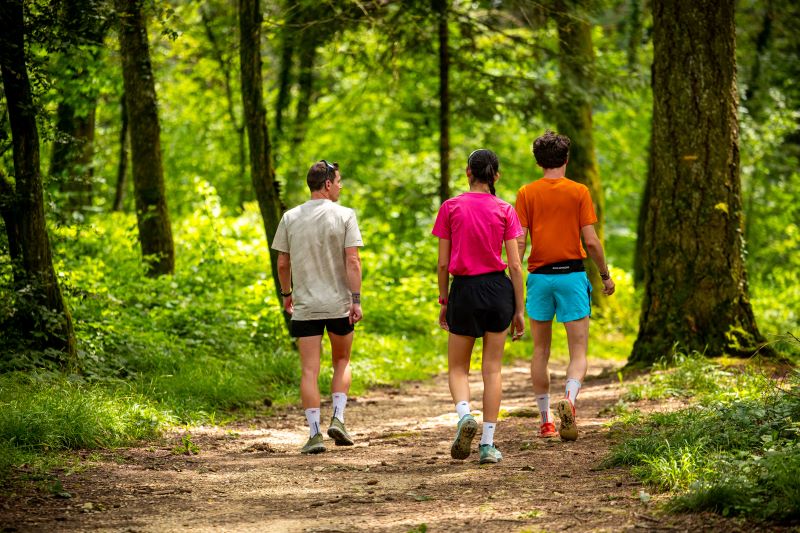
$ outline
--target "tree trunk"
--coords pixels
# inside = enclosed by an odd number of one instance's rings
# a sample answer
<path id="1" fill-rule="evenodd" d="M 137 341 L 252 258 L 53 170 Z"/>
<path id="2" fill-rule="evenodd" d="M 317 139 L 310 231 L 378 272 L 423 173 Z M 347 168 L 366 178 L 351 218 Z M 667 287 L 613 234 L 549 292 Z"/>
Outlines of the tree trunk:
<path id="1" fill-rule="evenodd" d="M 120 149 L 115 190 L 115 194 L 112 211 L 122 211 L 126 185 L 126 179 L 129 154 L 129 147 L 128 132 L 129 128 L 127 108 L 125 94 L 123 93 L 121 101 L 121 126 L 119 144 Z"/>
<path id="2" fill-rule="evenodd" d="M 146 26 L 142 10 L 143 0 L 115 0 L 115 6 L 120 22 L 120 39 L 125 97 L 127 106 L 131 141 L 133 176 L 139 234 L 143 257 L 147 265 L 147 275 L 152 276 L 171 274 L 174 270 L 174 249 L 170 223 L 165 196 L 160 135 L 154 79 L 150 60 Z"/>
<path id="3" fill-rule="evenodd" d="M 51 156 L 50 175 L 60 181 L 60 188 L 65 197 L 64 207 L 71 211 L 82 210 L 92 205 L 92 189 L 93 171 L 92 166 L 95 126 L 95 113 L 98 96 L 97 90 L 85 80 L 86 73 L 73 70 L 73 74 L 55 84 L 62 94 L 57 108 L 56 137 Z M 102 5 L 98 0 L 71 0 L 58 3 L 61 30 L 64 34 L 65 51 L 63 59 L 73 65 L 77 64 L 91 67 L 99 62 L 107 26 L 100 12 Z"/>
<path id="4" fill-rule="evenodd" d="M 762 346 L 764 339 L 758 330 L 749 301 L 742 232 L 742 208 L 739 164 L 734 12 L 734 0 L 656 0 L 653 5 L 654 29 L 652 158 L 643 251 L 644 293 L 639 332 L 629 362 L 650 364 L 662 356 L 669 356 L 676 343 L 681 350 L 696 350 L 710 355 L 751 355 Z M 767 346 L 760 353 L 773 353 Z"/>
<path id="5" fill-rule="evenodd" d="M 580 9 L 577 0 L 558 0 L 553 15 L 558 27 L 560 80 L 559 85 L 561 96 L 558 100 L 557 125 L 559 132 L 571 138 L 570 158 L 567 170 L 568 177 L 587 186 L 591 195 L 598 221 L 595 225 L 596 232 L 602 243 L 604 239 L 604 197 L 600 181 L 598 165 L 595 152 L 592 123 L 592 108 L 590 93 L 594 85 L 594 53 L 591 35 L 591 24 Z M 606 301 L 602 296 L 603 285 L 596 265 L 590 260 L 586 260 L 587 274 L 593 289 L 592 303 L 595 308 L 602 310 L 606 305 Z"/>
<path id="6" fill-rule="evenodd" d="M 433 7 L 438 16 L 439 58 L 439 95 L 440 109 L 439 124 L 440 128 L 439 137 L 440 174 L 439 195 L 441 204 L 451 196 L 449 180 L 450 154 L 450 128 L 449 119 L 450 111 L 449 72 L 450 66 L 448 16 L 449 5 L 447 0 L 433 0 Z"/>
<path id="7" fill-rule="evenodd" d="M 35 113 L 24 53 L 24 25 L 22 0 L 0 2 L 0 27 L 5 28 L 0 34 L 0 63 L 12 137 L 15 180 L 14 188 L 2 177 L 3 184 L 0 190 L 5 201 L 2 210 L 7 228 L 11 254 L 20 254 L 14 266 L 13 273 L 21 324 L 30 334 L 31 344 L 40 349 L 54 349 L 62 354 L 57 360 L 64 368 L 77 368 L 76 342 L 71 317 L 61 293 L 53 266 L 45 219 L 40 165 L 39 142 Z"/>
<path id="8" fill-rule="evenodd" d="M 260 30 L 262 19 L 259 0 L 239 0 L 241 85 L 246 127 L 247 127 L 250 153 L 251 176 L 263 221 L 268 246 L 273 239 L 282 215 L 285 209 L 280 198 L 280 187 L 275 178 L 271 157 L 271 148 L 265 107 L 263 102 L 262 85 L 261 35 Z M 276 294 L 280 302 L 280 285 L 277 268 L 277 252 L 269 247 L 270 260 Z"/>

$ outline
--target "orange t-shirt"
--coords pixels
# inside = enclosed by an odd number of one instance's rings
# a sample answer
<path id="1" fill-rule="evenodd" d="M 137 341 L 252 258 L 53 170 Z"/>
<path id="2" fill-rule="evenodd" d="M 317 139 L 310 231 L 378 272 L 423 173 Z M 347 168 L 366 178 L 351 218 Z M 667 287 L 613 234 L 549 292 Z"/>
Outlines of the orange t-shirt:
<path id="1" fill-rule="evenodd" d="M 563 177 L 561 178 L 542 178 L 521 187 L 518 192 L 515 206 L 521 225 L 529 230 L 531 237 L 532 247 L 528 262 L 528 271 L 532 272 L 542 266 L 562 261 L 576 259 L 585 259 L 587 255 L 581 243 L 581 227 L 598 222 L 596 216 L 590 194 L 586 186 Z"/>

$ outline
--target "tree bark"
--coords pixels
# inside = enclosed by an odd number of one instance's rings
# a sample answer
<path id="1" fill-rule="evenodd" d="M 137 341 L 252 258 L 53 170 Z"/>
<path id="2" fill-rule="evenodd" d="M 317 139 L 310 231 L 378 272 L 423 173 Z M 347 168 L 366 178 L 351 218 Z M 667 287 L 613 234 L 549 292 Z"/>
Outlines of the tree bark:
<path id="1" fill-rule="evenodd" d="M 32 345 L 40 349 L 52 349 L 62 354 L 57 358 L 62 367 L 75 369 L 77 365 L 76 343 L 71 316 L 61 293 L 53 265 L 45 218 L 40 163 L 39 140 L 34 107 L 25 59 L 23 5 L 21 0 L 8 0 L 0 3 L 0 27 L 4 28 L 0 35 L 0 64 L 12 135 L 15 182 L 14 188 L 3 176 L 0 192 L 4 200 L 2 210 L 7 229 L 11 253 L 20 255 L 13 268 L 13 273 L 21 325 L 29 332 Z"/>
<path id="2" fill-rule="evenodd" d="M 450 59 L 449 52 L 449 35 L 448 20 L 449 2 L 445 0 L 433 0 L 433 7 L 438 19 L 439 55 L 439 100 L 440 104 L 439 121 L 439 140 L 440 174 L 439 193 L 440 203 L 444 203 L 451 195 L 449 179 L 450 157 L 450 103 L 449 80 Z"/>
<path id="3" fill-rule="evenodd" d="M 142 9 L 143 0 L 115 0 L 115 6 L 120 22 L 120 38 L 124 87 L 129 121 L 132 155 L 132 165 L 138 227 L 141 247 L 149 277 L 174 273 L 174 248 L 164 186 L 160 133 L 153 73 L 150 60 L 146 26 Z"/>
<path id="4" fill-rule="evenodd" d="M 282 215 L 285 209 L 280 198 L 280 186 L 276 179 L 272 161 L 271 147 L 262 90 L 261 27 L 262 17 L 259 0 L 239 0 L 241 86 L 245 119 L 248 135 L 250 154 L 251 177 L 262 217 L 268 246 L 273 239 Z M 269 247 L 271 268 L 277 297 L 281 302 L 277 263 L 277 252 Z"/>
<path id="5" fill-rule="evenodd" d="M 57 84 L 62 94 L 57 108 L 56 137 L 51 156 L 50 175 L 60 180 L 60 188 L 66 199 L 64 206 L 70 210 L 83 210 L 92 204 L 92 188 L 93 171 L 92 166 L 95 126 L 95 116 L 98 94 L 85 79 L 85 73 L 71 69 L 73 74 Z M 103 42 L 107 26 L 101 16 L 101 3 L 97 0 L 70 1 L 60 2 L 60 23 L 66 45 L 65 58 L 71 65 L 89 63 L 90 67 L 98 62 L 102 51 Z"/>
<path id="6" fill-rule="evenodd" d="M 629 362 L 650 364 L 662 356 L 669 356 L 676 344 L 682 350 L 696 350 L 710 355 L 751 355 L 763 345 L 749 301 L 742 232 L 742 207 L 739 163 L 734 11 L 734 0 L 656 0 L 653 4 L 654 29 L 652 158 L 643 251 L 644 291 L 640 328 Z M 773 353 L 767 346 L 760 353 Z"/>
<path id="7" fill-rule="evenodd" d="M 121 100 L 121 126 L 119 142 L 120 149 L 115 190 L 115 194 L 112 211 L 122 211 L 126 185 L 126 179 L 129 155 L 129 146 L 128 133 L 129 129 L 127 108 L 125 94 L 123 93 Z"/>
<path id="8" fill-rule="evenodd" d="M 559 63 L 560 75 L 559 86 L 562 96 L 558 99 L 557 124 L 559 132 L 571 138 L 570 158 L 567 170 L 568 177 L 587 186 L 591 195 L 598 221 L 595 225 L 596 232 L 602 243 L 604 239 L 604 197 L 600 179 L 593 137 L 591 91 L 595 83 L 594 70 L 594 53 L 591 35 L 591 24 L 580 9 L 577 0 L 557 0 L 553 16 L 558 26 L 559 44 Z M 586 260 L 586 271 L 593 289 L 592 305 L 599 310 L 606 308 L 606 301 L 602 296 L 603 285 L 596 265 L 590 260 Z"/>

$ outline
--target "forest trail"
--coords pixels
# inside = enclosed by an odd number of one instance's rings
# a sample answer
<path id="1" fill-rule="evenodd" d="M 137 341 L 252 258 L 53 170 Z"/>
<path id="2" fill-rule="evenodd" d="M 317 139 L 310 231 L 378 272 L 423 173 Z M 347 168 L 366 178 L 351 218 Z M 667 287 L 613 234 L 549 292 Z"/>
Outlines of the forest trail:
<path id="1" fill-rule="evenodd" d="M 84 469 L 59 477 L 70 499 L 32 492 L 0 500 L 0 530 L 5 531 L 286 531 L 291 532 L 406 531 L 751 531 L 753 526 L 712 515 L 669 515 L 659 512 L 656 504 L 667 496 L 653 495 L 647 504 L 639 497 L 642 486 L 623 469 L 597 469 L 609 449 L 607 408 L 616 402 L 620 392 L 612 362 L 594 361 L 578 400 L 579 441 L 571 443 L 536 438 L 538 420 L 526 366 L 505 367 L 503 409 L 508 415 L 497 425 L 496 442 L 505 459 L 497 465 L 479 465 L 477 450 L 465 462 L 450 459 L 449 449 L 456 421 L 445 374 L 429 381 L 373 390 L 349 403 L 345 419 L 357 445 L 337 448 L 326 437 L 327 453 L 305 457 L 296 452 L 308 436 L 302 409 L 297 407 L 279 408 L 274 415 L 220 427 L 192 428 L 190 440 L 200 448 L 197 455 L 178 455 L 174 451 L 184 433 L 175 431 L 160 445 L 103 452 Z M 472 409 L 480 408 L 480 372 L 472 371 Z M 554 367 L 553 391 L 563 390 L 563 368 Z M 330 415 L 330 400 L 322 408 L 324 428 Z"/>

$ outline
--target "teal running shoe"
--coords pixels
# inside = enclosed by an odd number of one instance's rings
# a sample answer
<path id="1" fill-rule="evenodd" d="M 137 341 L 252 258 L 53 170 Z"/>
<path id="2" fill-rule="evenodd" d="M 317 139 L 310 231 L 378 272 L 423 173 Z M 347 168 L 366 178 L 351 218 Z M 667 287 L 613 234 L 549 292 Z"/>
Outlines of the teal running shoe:
<path id="1" fill-rule="evenodd" d="M 478 429 L 478 425 L 474 418 L 471 414 L 465 414 L 458 423 L 456 436 L 451 447 L 451 458 L 465 460 L 470 454 L 471 443 Z"/>
<path id="2" fill-rule="evenodd" d="M 500 451 L 492 444 L 484 444 L 479 446 L 480 454 L 480 464 L 490 464 L 497 463 L 502 461 L 502 455 Z"/>

